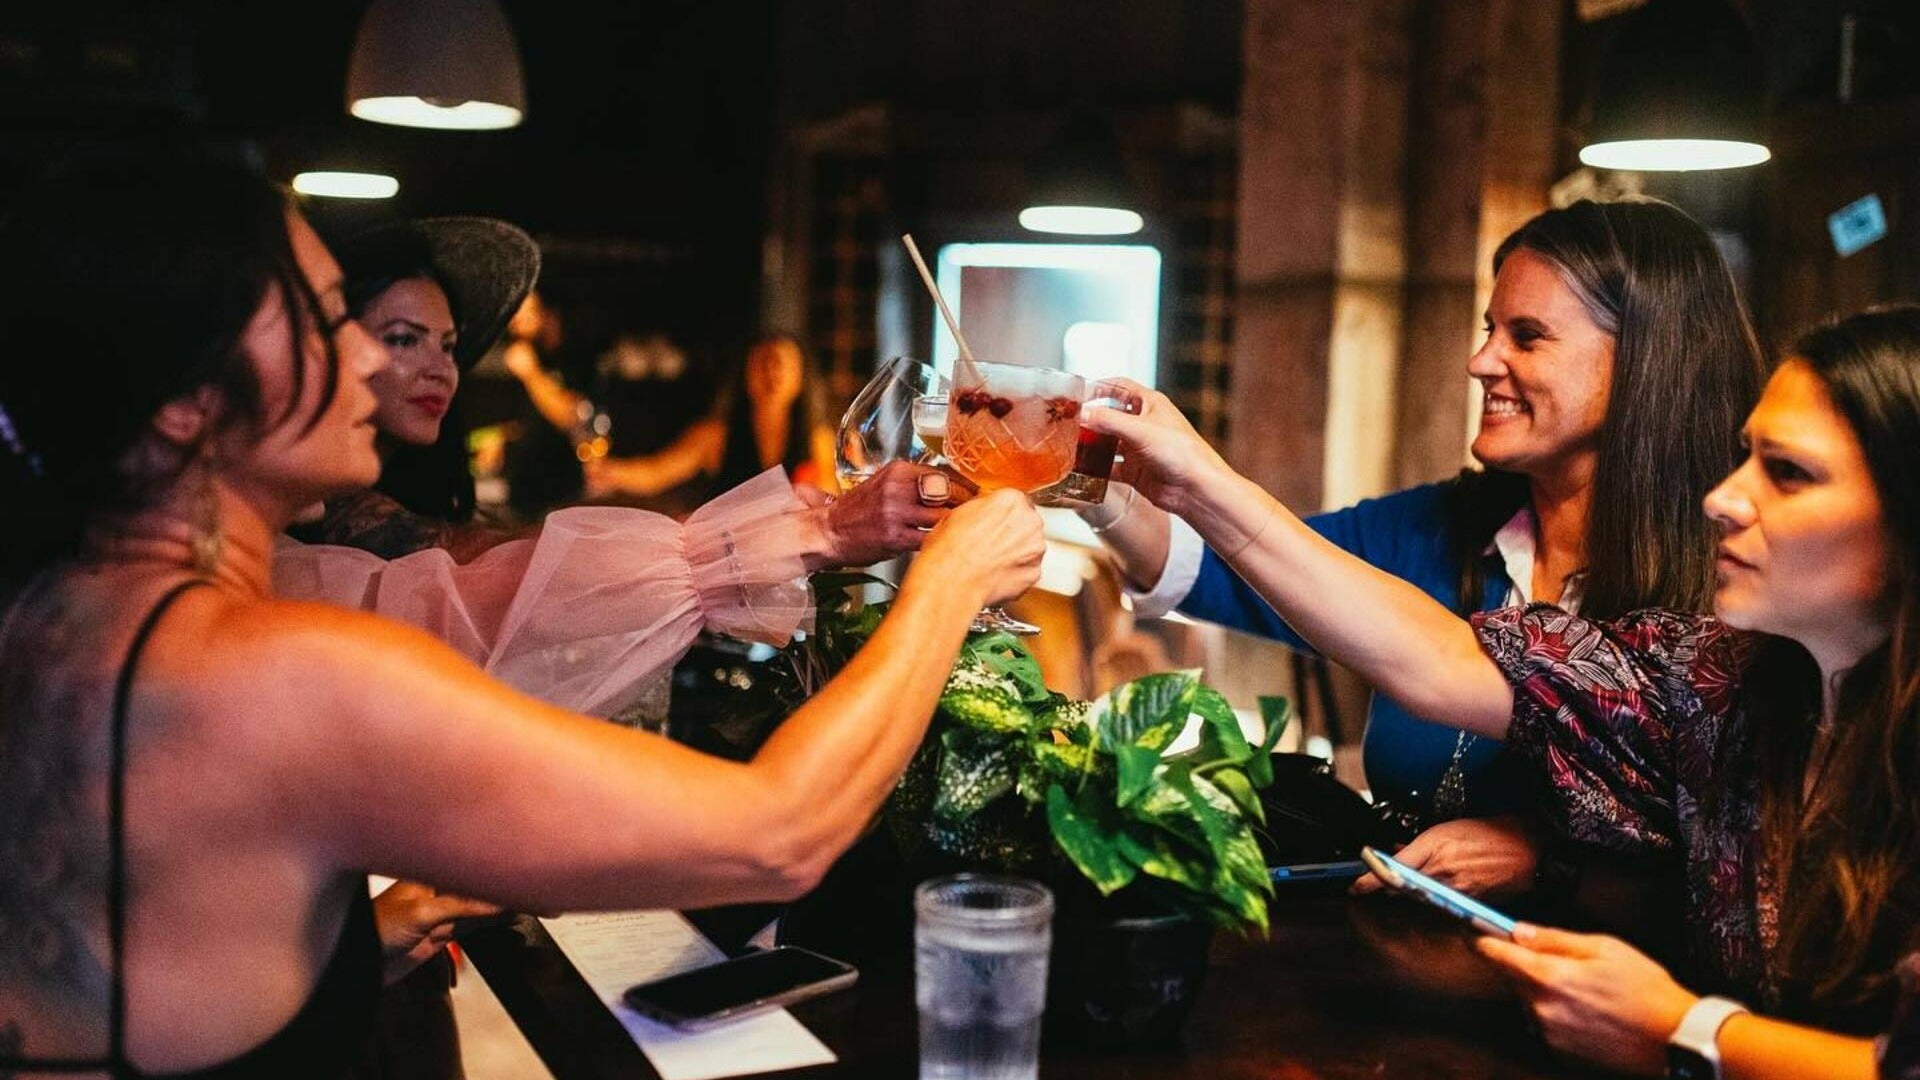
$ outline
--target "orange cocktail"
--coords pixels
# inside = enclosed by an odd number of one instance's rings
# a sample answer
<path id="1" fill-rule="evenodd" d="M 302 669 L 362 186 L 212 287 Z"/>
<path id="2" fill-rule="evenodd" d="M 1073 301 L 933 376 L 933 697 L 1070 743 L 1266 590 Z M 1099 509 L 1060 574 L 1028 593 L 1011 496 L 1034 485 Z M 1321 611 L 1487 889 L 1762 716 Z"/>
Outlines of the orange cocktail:
<path id="1" fill-rule="evenodd" d="M 1032 493 L 1061 481 L 1073 464 L 1079 428 L 1078 415 L 1086 391 L 1083 379 L 1063 371 L 1018 365 L 963 361 L 956 364 L 949 401 L 944 450 L 947 460 L 964 476 L 985 491 L 1008 487 Z"/>

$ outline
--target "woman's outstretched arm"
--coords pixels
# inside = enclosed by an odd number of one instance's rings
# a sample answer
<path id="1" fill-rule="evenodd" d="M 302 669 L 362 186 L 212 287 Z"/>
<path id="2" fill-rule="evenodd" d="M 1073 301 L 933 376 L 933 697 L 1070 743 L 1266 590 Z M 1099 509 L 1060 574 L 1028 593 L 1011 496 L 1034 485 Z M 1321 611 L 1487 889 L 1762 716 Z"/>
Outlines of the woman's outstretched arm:
<path id="1" fill-rule="evenodd" d="M 1481 648 L 1469 624 L 1416 587 L 1357 558 L 1323 538 L 1254 483 L 1234 472 L 1163 395 L 1137 386 L 1146 404 L 1138 417 L 1100 407 L 1086 412 L 1087 426 L 1120 437 L 1126 457 L 1125 474 L 1155 505 L 1182 517 L 1317 650 L 1354 671 L 1415 714 L 1490 737 L 1504 738 L 1513 708 L 1512 688 Z"/>
<path id="2" fill-rule="evenodd" d="M 567 713 L 498 684 L 423 633 L 358 614 L 316 605 L 258 604 L 213 621 L 218 633 L 186 663 L 219 653 L 248 676 L 245 687 L 221 684 L 219 707 L 193 710 L 221 725 L 196 742 L 215 745 L 228 774 L 259 788 L 243 800 L 249 829 L 297 837 L 320 868 L 372 870 L 532 910 L 701 905 L 794 896 L 808 889 L 865 827 L 919 743 L 972 615 L 982 603 L 1016 595 L 1035 580 L 1043 544 L 1039 520 L 1023 498 L 1009 492 L 962 506 L 930 538 L 886 620 L 848 667 L 788 720 L 752 761 L 740 764 L 709 757 L 654 736 Z"/>

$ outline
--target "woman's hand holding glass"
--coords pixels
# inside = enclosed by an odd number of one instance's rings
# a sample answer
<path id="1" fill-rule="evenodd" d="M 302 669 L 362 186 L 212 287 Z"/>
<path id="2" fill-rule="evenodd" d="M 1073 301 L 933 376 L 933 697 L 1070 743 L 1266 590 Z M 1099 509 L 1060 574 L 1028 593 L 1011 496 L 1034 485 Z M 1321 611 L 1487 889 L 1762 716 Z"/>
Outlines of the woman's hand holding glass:
<path id="1" fill-rule="evenodd" d="M 929 580 L 949 583 L 949 587 L 977 589 L 977 600 L 983 607 L 1019 597 L 1037 582 L 1045 545 L 1043 521 L 1024 493 L 1005 488 L 973 499 L 955 509 L 928 535 L 916 568 L 929 569 Z"/>
<path id="2" fill-rule="evenodd" d="M 1081 424 L 1099 433 L 1120 438 L 1122 458 L 1115 463 L 1113 480 L 1129 484 L 1154 504 L 1176 515 L 1188 512 L 1198 491 L 1235 475 L 1222 457 L 1193 427 L 1165 395 L 1126 379 L 1112 380 L 1139 395 L 1143 406 L 1137 416 L 1112 408 L 1093 406 L 1082 412 Z"/>
<path id="3" fill-rule="evenodd" d="M 948 501 L 936 504 L 926 498 L 922 478 L 937 471 L 902 459 L 886 465 L 836 500 L 809 484 L 795 485 L 796 494 L 812 507 L 824 536 L 820 566 L 868 566 L 921 548 L 929 530 L 937 526 L 966 495 L 958 486 L 951 487 Z"/>

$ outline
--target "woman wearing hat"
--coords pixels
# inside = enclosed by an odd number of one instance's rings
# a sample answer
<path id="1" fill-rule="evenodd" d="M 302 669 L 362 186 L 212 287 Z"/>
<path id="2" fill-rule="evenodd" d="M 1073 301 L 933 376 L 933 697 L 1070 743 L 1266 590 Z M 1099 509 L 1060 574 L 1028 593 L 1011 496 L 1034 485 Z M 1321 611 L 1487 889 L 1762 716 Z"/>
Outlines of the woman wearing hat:
<path id="1" fill-rule="evenodd" d="M 472 482 L 459 448 L 442 466 L 430 461 L 461 374 L 490 348 L 537 277 L 540 256 L 530 237 L 505 222 L 476 218 L 443 218 L 397 223 L 354 236 L 339 246 L 348 305 L 392 359 L 373 379 L 383 474 L 373 489 L 329 502 L 320 520 L 295 532 L 308 546 L 287 545 L 278 563 L 276 585 L 283 595 L 334 600 L 432 629 L 473 660 L 523 691 L 580 711 L 611 716 L 632 704 L 646 679 L 669 668 L 703 628 L 782 645 L 812 612 L 804 574 L 825 567 L 870 564 L 917 548 L 928 529 L 948 513 L 946 479 L 935 470 L 902 463 L 838 502 L 800 498 L 779 468 L 763 472 L 697 509 L 685 523 L 627 507 L 577 507 L 554 512 L 536 534 L 519 534 L 472 523 Z"/>
<path id="2" fill-rule="evenodd" d="M 347 307 L 389 355 L 388 365 L 370 377 L 382 471 L 374 488 L 328 502 L 320 519 L 295 533 L 316 543 L 283 545 L 275 585 L 284 597 L 329 599 L 385 614 L 435 632 L 509 683 L 554 703 L 602 716 L 621 712 L 709 626 L 745 638 L 783 645 L 812 610 L 804 573 L 817 567 L 875 562 L 913 548 L 946 511 L 942 474 L 906 465 L 862 496 L 819 507 L 802 503 L 780 469 L 766 470 L 697 510 L 684 526 L 660 514 L 614 507 L 575 508 L 550 515 L 544 529 L 531 537 L 474 523 L 474 489 L 461 440 L 441 437 L 461 376 L 491 347 L 538 277 L 539 250 L 524 232 L 504 222 L 479 218 L 442 218 L 396 223 L 348 239 L 339 250 Z M 449 998 L 452 968 L 441 951 L 454 918 L 490 909 L 404 881 L 381 895 L 374 907 L 387 951 L 390 982 L 362 1076 L 457 1077 L 462 1071 Z"/>

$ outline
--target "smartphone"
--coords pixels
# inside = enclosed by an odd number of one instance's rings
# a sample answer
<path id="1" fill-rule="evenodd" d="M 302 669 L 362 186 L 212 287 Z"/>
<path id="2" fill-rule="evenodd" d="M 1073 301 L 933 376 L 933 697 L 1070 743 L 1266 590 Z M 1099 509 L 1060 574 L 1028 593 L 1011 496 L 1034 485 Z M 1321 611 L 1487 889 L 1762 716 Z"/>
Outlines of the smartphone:
<path id="1" fill-rule="evenodd" d="M 759 951 L 652 982 L 632 986 L 622 996 L 626 1004 L 640 1014 L 681 1029 L 699 1030 L 822 995 L 854 984 L 859 973 L 849 964 L 797 947 L 783 946 L 769 950 Z"/>
<path id="2" fill-rule="evenodd" d="M 1327 862 L 1290 864 L 1269 867 L 1270 880 L 1276 884 L 1317 881 L 1350 881 L 1369 871 L 1367 865 L 1357 860 Z"/>
<path id="3" fill-rule="evenodd" d="M 1390 887 L 1412 895 L 1472 925 L 1481 931 L 1511 940 L 1516 921 L 1480 902 L 1409 867 L 1390 856 L 1371 847 L 1362 847 L 1360 855 L 1367 868 Z"/>

